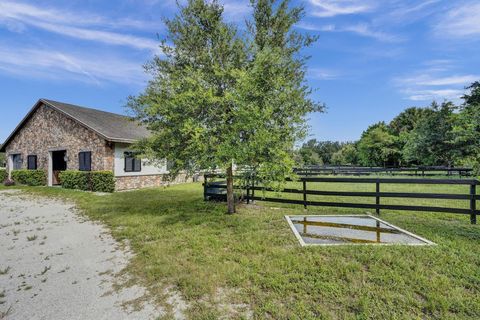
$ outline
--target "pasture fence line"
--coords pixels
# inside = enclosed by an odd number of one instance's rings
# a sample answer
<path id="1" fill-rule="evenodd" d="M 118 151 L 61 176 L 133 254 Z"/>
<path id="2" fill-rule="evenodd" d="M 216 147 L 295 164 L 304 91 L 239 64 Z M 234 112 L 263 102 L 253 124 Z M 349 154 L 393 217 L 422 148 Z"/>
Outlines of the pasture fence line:
<path id="1" fill-rule="evenodd" d="M 395 175 L 410 176 L 420 176 L 424 177 L 444 175 L 449 176 L 470 177 L 474 169 L 466 167 L 431 166 L 401 167 L 371 167 L 349 166 L 304 166 L 306 167 L 294 168 L 295 173 L 300 176 L 337 175 L 370 175 L 379 174 L 395 176 Z"/>
<path id="2" fill-rule="evenodd" d="M 373 209 L 378 216 L 381 210 L 400 210 L 426 212 L 436 212 L 462 214 L 469 215 L 471 224 L 476 224 L 479 211 L 476 207 L 476 201 L 480 199 L 480 195 L 476 195 L 476 189 L 480 181 L 476 179 L 432 179 L 410 178 L 358 178 L 336 177 L 301 177 L 297 180 L 285 179 L 291 181 L 301 182 L 302 188 L 286 188 L 279 191 L 259 185 L 254 176 L 245 178 L 246 183 L 234 186 L 236 191 L 241 190 L 243 200 L 247 203 L 254 201 L 261 201 L 303 205 L 306 210 L 308 206 Z M 413 192 L 383 192 L 381 186 L 386 185 L 459 185 L 469 187 L 469 192 L 461 193 L 435 193 Z M 461 200 L 468 202 L 469 208 L 410 205 L 381 204 L 383 198 L 418 199 Z M 218 179 L 223 179 L 225 175 L 217 174 L 206 174 L 204 182 L 204 199 L 226 201 L 226 182 Z M 360 191 L 336 191 L 307 189 L 313 183 L 336 184 L 340 183 L 353 184 L 375 184 L 375 191 L 370 192 Z M 308 195 L 323 196 L 354 197 L 372 198 L 376 202 L 368 203 L 341 202 L 309 200 Z M 292 194 L 303 195 L 302 199 L 290 199 L 272 196 L 260 196 L 254 191 L 271 192 L 278 192 L 282 194 Z"/>

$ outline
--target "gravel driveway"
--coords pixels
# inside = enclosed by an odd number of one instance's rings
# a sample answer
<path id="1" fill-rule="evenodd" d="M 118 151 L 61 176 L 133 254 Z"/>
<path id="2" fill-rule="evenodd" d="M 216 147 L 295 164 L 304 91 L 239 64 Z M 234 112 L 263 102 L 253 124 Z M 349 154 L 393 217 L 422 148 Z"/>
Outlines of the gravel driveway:
<path id="1" fill-rule="evenodd" d="M 105 227 L 87 220 L 76 213 L 73 205 L 61 201 L 27 195 L 18 190 L 0 191 L 0 319 L 151 319 L 161 315 L 162 311 L 143 297 L 146 291 L 143 287 L 132 287 L 113 290 L 113 285 L 122 280 L 117 274 L 127 265 L 131 253 L 112 238 Z M 136 304 L 128 303 L 138 299 Z"/>

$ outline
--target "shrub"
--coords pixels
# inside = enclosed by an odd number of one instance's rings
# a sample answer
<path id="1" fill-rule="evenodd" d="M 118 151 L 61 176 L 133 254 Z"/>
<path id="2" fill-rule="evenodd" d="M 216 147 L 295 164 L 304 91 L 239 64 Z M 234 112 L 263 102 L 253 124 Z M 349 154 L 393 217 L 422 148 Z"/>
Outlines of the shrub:
<path id="1" fill-rule="evenodd" d="M 91 183 L 93 191 L 102 192 L 113 192 L 115 189 L 115 181 L 114 177 L 113 172 L 107 171 L 97 171 L 95 172 L 91 172 L 90 179 L 91 177 Z"/>
<path id="2" fill-rule="evenodd" d="M 87 174 L 83 171 L 78 171 L 69 170 L 61 172 L 60 171 L 59 179 L 60 177 L 61 184 L 63 188 L 72 189 L 86 190 L 90 190 L 89 184 L 89 180 Z"/>
<path id="3" fill-rule="evenodd" d="M 46 177 L 46 172 L 43 170 L 29 170 L 24 169 L 20 170 L 16 170 L 12 171 L 12 178 L 16 183 L 24 185 L 33 186 L 39 186 L 46 185 L 47 178 Z"/>
<path id="4" fill-rule="evenodd" d="M 115 182 L 113 173 L 109 171 L 76 171 L 68 170 L 60 173 L 60 178 L 63 188 L 72 189 L 77 189 L 86 191 L 105 192 L 113 192 L 115 189 Z"/>
<path id="5" fill-rule="evenodd" d="M 14 186 L 15 184 L 16 183 L 12 180 L 7 178 L 8 179 L 4 180 L 3 184 L 8 187 L 10 186 Z"/>
<path id="6" fill-rule="evenodd" d="M 0 169 L 0 183 L 2 183 L 7 179 L 8 175 L 7 171 L 3 169 Z"/>

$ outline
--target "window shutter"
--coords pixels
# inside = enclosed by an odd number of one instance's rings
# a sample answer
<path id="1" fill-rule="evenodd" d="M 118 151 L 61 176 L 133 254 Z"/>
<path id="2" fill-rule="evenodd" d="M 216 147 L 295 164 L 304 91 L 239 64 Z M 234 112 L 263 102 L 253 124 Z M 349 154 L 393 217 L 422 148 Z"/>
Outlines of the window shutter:
<path id="1" fill-rule="evenodd" d="M 136 172 L 140 172 L 141 170 L 141 159 L 139 159 L 135 158 L 134 161 L 134 171 Z"/>
<path id="2" fill-rule="evenodd" d="M 84 152 L 84 167 L 86 171 L 91 171 L 91 152 Z"/>
<path id="3" fill-rule="evenodd" d="M 27 169 L 30 170 L 36 170 L 37 168 L 37 156 L 35 155 L 29 155 L 27 158 Z"/>
<path id="4" fill-rule="evenodd" d="M 79 170 L 82 171 L 91 171 L 91 152 L 80 152 L 79 155 Z"/>
<path id="5" fill-rule="evenodd" d="M 80 171 L 84 171 L 85 169 L 85 159 L 84 154 L 85 153 L 81 152 L 79 154 L 79 169 Z"/>

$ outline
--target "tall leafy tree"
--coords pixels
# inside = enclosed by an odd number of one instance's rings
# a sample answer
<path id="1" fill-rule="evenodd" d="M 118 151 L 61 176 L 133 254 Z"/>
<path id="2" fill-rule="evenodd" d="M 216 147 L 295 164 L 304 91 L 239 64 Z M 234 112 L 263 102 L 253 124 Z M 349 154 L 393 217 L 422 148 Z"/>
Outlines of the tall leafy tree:
<path id="1" fill-rule="evenodd" d="M 356 165 L 358 162 L 358 152 L 354 143 L 345 143 L 342 148 L 333 154 L 332 157 L 331 163 L 337 165 Z"/>
<path id="2" fill-rule="evenodd" d="M 466 88 L 471 91 L 463 96 L 464 103 L 460 107 L 460 112 L 456 116 L 453 130 L 454 140 L 454 147 L 459 153 L 459 158 L 457 162 L 462 165 L 469 165 L 474 167 L 477 174 L 480 174 L 480 82 L 477 81 Z"/>
<path id="3" fill-rule="evenodd" d="M 390 132 L 388 127 L 384 122 L 380 122 L 371 126 L 365 131 L 362 134 L 361 138 L 357 144 L 358 156 L 360 164 L 367 166 L 381 166 L 394 165 L 398 164 L 398 160 L 400 155 L 400 151 L 398 148 L 397 137 Z"/>
<path id="4" fill-rule="evenodd" d="M 332 164 L 332 155 L 340 150 L 346 144 L 338 141 L 319 141 L 315 139 L 311 139 L 304 143 L 299 150 L 302 157 L 303 164 L 312 165 Z"/>
<path id="5" fill-rule="evenodd" d="M 430 109 L 426 108 L 411 107 L 406 109 L 399 114 L 389 123 L 389 127 L 392 133 L 399 136 L 403 133 L 410 133 L 417 125 L 422 118 L 422 117 L 427 116 L 432 111 Z"/>
<path id="6" fill-rule="evenodd" d="M 464 89 L 470 90 L 468 91 L 470 92 L 461 97 L 464 101 L 464 105 L 466 106 L 470 105 L 471 106 L 476 106 L 480 105 L 480 81 L 476 81 L 471 84 Z"/>
<path id="7" fill-rule="evenodd" d="M 432 112 L 426 116 L 422 117 L 416 128 L 411 133 L 403 149 L 403 156 L 405 161 L 409 163 L 414 163 L 424 165 L 453 165 L 457 152 L 454 146 L 452 131 L 454 122 L 453 119 L 453 113 L 455 106 L 450 102 L 444 102 L 439 105 L 434 101 L 430 107 Z"/>
<path id="8" fill-rule="evenodd" d="M 163 54 L 156 57 L 146 68 L 154 76 L 143 93 L 129 100 L 129 106 L 137 116 L 153 133 L 151 137 L 140 142 L 137 147 L 146 156 L 155 161 L 171 160 L 171 173 L 176 174 L 183 170 L 188 172 L 208 168 L 223 169 L 227 177 L 227 191 L 228 213 L 235 213 L 233 186 L 233 164 L 254 168 L 265 181 L 283 180 L 291 171 L 293 164 L 293 149 L 295 141 L 306 134 L 306 114 L 322 109 L 319 105 L 309 98 L 311 91 L 305 83 L 305 57 L 300 55 L 301 48 L 311 44 L 314 39 L 296 33 L 292 28 L 303 16 L 303 8 L 289 8 L 289 1 L 260 0 L 251 2 L 253 9 L 253 16 L 248 25 L 249 34 L 240 37 L 235 27 L 224 22 L 222 17 L 223 8 L 217 1 L 189 0 L 173 19 L 166 21 L 168 36 L 161 44 Z"/>

